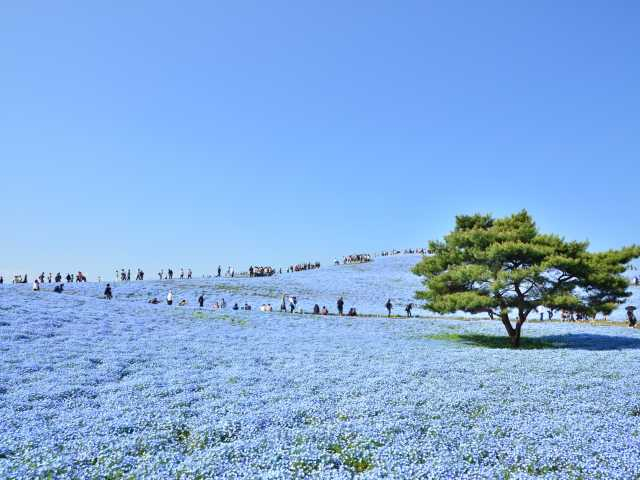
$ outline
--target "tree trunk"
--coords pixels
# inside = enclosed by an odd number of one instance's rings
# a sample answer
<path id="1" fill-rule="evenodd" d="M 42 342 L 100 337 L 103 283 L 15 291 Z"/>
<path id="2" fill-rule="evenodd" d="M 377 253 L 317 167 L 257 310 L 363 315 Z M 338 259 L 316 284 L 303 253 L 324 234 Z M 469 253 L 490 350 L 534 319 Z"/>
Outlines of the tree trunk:
<path id="1" fill-rule="evenodd" d="M 514 330 L 513 329 L 513 334 L 510 334 L 510 336 L 512 347 L 517 348 L 520 346 L 521 332 L 521 330 L 523 323 L 522 321 L 518 321 Z"/>
<path id="2" fill-rule="evenodd" d="M 515 330 L 511 324 L 510 320 L 509 319 L 508 313 L 503 311 L 500 317 L 502 322 L 506 329 L 509 336 L 511 337 L 515 334 Z"/>
<path id="3" fill-rule="evenodd" d="M 524 322 L 520 317 L 514 328 L 509 319 L 508 314 L 503 312 L 501 315 L 501 319 L 504 326 L 509 336 L 511 343 L 512 347 L 516 348 L 520 347 L 521 329 Z"/>

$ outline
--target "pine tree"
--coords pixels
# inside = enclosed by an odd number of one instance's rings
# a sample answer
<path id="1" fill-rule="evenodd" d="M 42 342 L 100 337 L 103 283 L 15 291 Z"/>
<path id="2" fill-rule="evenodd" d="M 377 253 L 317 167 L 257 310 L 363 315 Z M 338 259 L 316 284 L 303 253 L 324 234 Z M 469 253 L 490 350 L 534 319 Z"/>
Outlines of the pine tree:
<path id="1" fill-rule="evenodd" d="M 441 314 L 461 311 L 474 314 L 483 313 L 498 317 L 502 321 L 514 347 L 519 347 L 522 327 L 531 312 L 542 306 L 555 310 L 563 309 L 593 317 L 597 313 L 609 314 L 630 295 L 628 281 L 624 274 L 630 262 L 640 256 L 640 246 L 632 246 L 598 253 L 588 252 L 589 242 L 568 241 L 556 235 L 540 234 L 528 211 L 524 210 L 508 217 L 496 219 L 489 215 L 457 215 L 455 229 L 442 240 L 429 242 L 429 254 L 413 268 L 413 272 L 423 277 L 426 290 L 417 292 L 417 298 L 425 301 L 425 308 Z"/>

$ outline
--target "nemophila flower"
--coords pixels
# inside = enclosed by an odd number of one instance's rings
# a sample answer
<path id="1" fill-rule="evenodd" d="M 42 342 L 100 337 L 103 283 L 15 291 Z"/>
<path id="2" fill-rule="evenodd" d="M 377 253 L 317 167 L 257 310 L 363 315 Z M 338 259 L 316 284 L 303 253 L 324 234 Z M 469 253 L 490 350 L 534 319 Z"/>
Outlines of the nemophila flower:
<path id="1" fill-rule="evenodd" d="M 444 320 L 322 317 L 222 311 L 194 316 L 195 308 L 147 305 L 145 298 L 159 295 L 167 285 L 159 282 L 116 285 L 112 303 L 100 300 L 101 288 L 88 284 L 70 286 L 68 294 L 38 293 L 11 286 L 0 292 L 0 478 L 271 478 L 559 478 L 634 478 L 640 475 L 640 415 L 639 382 L 634 370 L 640 338 L 635 330 L 563 324 L 530 324 L 528 335 L 545 339 L 546 349 L 517 351 L 481 347 L 468 342 L 447 340 L 448 336 L 503 335 L 497 323 Z M 173 290 L 180 299 L 210 287 L 210 296 L 237 288 L 223 296 L 253 303 L 276 299 L 280 291 L 302 292 L 298 298 L 332 305 L 337 294 L 355 298 L 359 311 L 382 312 L 378 298 L 409 298 L 416 287 L 407 271 L 407 256 L 387 260 L 398 267 L 385 274 L 381 262 L 373 262 L 357 274 L 337 268 L 261 279 L 184 282 Z"/>

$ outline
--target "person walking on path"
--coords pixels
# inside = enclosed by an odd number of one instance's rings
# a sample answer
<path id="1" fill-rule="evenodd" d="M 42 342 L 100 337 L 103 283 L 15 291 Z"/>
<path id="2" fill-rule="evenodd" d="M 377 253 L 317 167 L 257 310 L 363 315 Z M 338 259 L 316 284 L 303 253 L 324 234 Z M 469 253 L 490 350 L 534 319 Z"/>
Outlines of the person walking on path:
<path id="1" fill-rule="evenodd" d="M 204 304 L 204 295 L 202 294 L 198 297 L 198 301 L 200 308 L 202 308 Z"/>
<path id="2" fill-rule="evenodd" d="M 388 317 L 391 317 L 391 311 L 393 306 L 390 299 L 388 299 L 385 305 L 386 308 L 388 312 Z"/>
<path id="3" fill-rule="evenodd" d="M 410 303 L 405 307 L 406 314 L 407 312 L 407 317 L 410 318 L 412 317 L 412 309 L 413 305 L 414 304 Z"/>
<path id="4" fill-rule="evenodd" d="M 112 298 L 112 290 L 110 285 L 109 282 L 106 286 L 104 293 L 104 295 L 107 300 L 111 300 Z"/>
<path id="5" fill-rule="evenodd" d="M 342 296 L 337 300 L 337 305 L 338 313 L 341 317 L 343 315 L 344 301 Z"/>
<path id="6" fill-rule="evenodd" d="M 167 305 L 172 305 L 173 301 L 173 294 L 171 290 L 170 289 L 167 295 Z"/>
<path id="7" fill-rule="evenodd" d="M 290 296 L 289 299 L 289 301 L 290 313 L 294 313 L 295 308 L 295 304 L 294 297 Z"/>

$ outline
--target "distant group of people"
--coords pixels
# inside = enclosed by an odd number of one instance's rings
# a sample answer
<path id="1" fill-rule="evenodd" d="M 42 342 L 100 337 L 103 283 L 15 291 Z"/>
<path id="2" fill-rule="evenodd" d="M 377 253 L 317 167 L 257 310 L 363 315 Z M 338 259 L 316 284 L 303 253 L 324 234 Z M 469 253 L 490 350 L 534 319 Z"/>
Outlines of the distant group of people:
<path id="1" fill-rule="evenodd" d="M 414 248 L 416 249 L 409 248 L 411 249 L 397 250 L 384 251 L 380 253 L 380 256 L 390 256 L 404 254 L 423 254 L 423 255 L 427 253 L 427 249 L 425 248 Z"/>
<path id="2" fill-rule="evenodd" d="M 131 281 L 131 269 L 126 269 L 128 270 L 122 269 L 120 271 L 117 268 L 115 271 L 115 278 L 117 282 L 119 280 L 123 282 L 127 281 Z M 142 269 L 138 268 L 136 274 L 135 281 L 143 281 L 145 273 Z"/>
<path id="3" fill-rule="evenodd" d="M 38 286 L 47 283 L 60 283 L 63 279 L 62 273 L 58 272 L 54 277 L 52 273 L 45 274 L 45 272 L 43 272 L 34 279 L 34 285 L 37 280 Z M 69 273 L 64 277 L 67 283 L 80 282 L 87 282 L 87 278 L 83 272 L 79 271 L 75 274 Z M 12 283 L 17 284 L 24 284 L 28 283 L 28 277 L 26 273 L 24 276 L 20 275 L 15 275 L 13 279 Z M 4 284 L 4 278 L 0 275 L 0 284 Z"/>
<path id="4" fill-rule="evenodd" d="M 249 277 L 266 277 L 274 275 L 276 273 L 274 268 L 270 266 L 250 266 L 248 270 L 249 274 Z"/>
<path id="5" fill-rule="evenodd" d="M 560 315 L 561 321 L 564 322 L 585 321 L 588 319 L 585 313 L 580 312 L 576 312 L 568 310 L 561 310 Z"/>
<path id="6" fill-rule="evenodd" d="M 171 267 L 166 270 L 166 274 L 163 268 L 158 274 L 159 280 L 172 280 L 174 277 L 174 272 Z M 185 277 L 188 279 L 192 279 L 193 274 L 191 268 L 188 268 L 185 272 L 185 269 L 181 267 L 179 277 L 181 279 L 185 279 Z"/>
<path id="7" fill-rule="evenodd" d="M 321 265 L 320 262 L 308 262 L 306 263 L 302 263 L 294 265 L 291 265 L 291 266 L 287 268 L 287 273 L 303 271 L 309 270 L 316 269 L 320 268 Z"/>
<path id="8" fill-rule="evenodd" d="M 370 254 L 352 254 L 354 255 L 349 255 L 344 257 L 343 260 L 343 264 L 347 264 L 362 263 L 371 262 L 372 258 Z"/>

